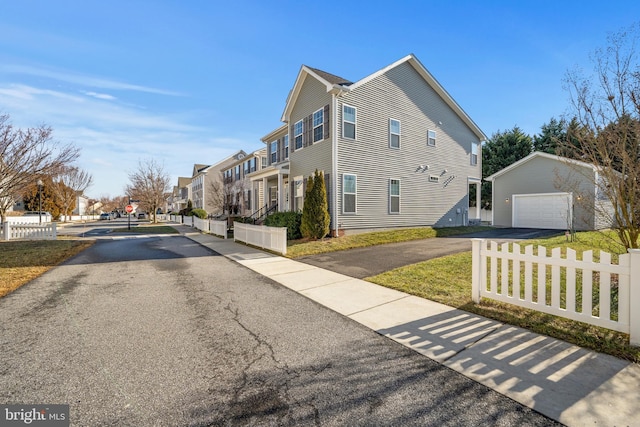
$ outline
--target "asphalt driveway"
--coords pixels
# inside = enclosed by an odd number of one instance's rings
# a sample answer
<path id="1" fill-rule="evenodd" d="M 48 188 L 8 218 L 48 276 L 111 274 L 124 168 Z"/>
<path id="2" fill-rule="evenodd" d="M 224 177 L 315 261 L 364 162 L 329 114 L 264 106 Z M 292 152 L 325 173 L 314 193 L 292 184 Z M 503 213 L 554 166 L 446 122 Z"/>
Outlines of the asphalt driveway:
<path id="1" fill-rule="evenodd" d="M 356 278 L 362 279 L 404 266 L 452 254 L 471 250 L 471 238 L 482 238 L 494 240 L 499 242 L 512 241 L 518 241 L 561 234 L 560 230 L 527 229 L 521 228 L 497 228 L 480 232 L 455 236 L 426 239 L 361 248 L 316 255 L 301 257 L 295 260 Z"/>

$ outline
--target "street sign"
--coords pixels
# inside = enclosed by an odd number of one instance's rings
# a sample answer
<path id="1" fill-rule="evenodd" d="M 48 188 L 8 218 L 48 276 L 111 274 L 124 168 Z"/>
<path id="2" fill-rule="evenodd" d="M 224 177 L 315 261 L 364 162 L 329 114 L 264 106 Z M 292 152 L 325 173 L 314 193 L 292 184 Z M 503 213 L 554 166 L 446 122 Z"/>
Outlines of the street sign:
<path id="1" fill-rule="evenodd" d="M 133 211 L 133 206 L 131 205 L 127 205 L 125 209 L 127 213 L 132 213 Z"/>

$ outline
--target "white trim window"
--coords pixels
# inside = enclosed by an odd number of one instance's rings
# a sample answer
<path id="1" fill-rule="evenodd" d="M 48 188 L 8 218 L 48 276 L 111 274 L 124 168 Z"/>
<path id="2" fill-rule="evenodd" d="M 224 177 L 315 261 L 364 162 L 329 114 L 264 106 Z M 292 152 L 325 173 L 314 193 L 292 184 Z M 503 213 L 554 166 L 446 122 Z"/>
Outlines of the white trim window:
<path id="1" fill-rule="evenodd" d="M 356 108 L 345 104 L 343 104 L 342 121 L 342 134 L 343 138 L 356 139 Z"/>
<path id="2" fill-rule="evenodd" d="M 303 121 L 301 120 L 294 124 L 294 137 L 295 149 L 297 150 L 302 148 L 303 146 Z"/>
<path id="3" fill-rule="evenodd" d="M 284 159 L 287 160 L 289 159 L 289 135 L 287 134 L 288 135 L 284 135 L 283 139 L 284 153 Z"/>
<path id="4" fill-rule="evenodd" d="M 473 167 L 474 166 L 478 164 L 478 154 L 479 144 L 475 142 L 471 142 L 471 150 L 470 163 Z"/>
<path id="5" fill-rule="evenodd" d="M 324 109 L 322 108 L 313 113 L 313 143 L 320 141 L 324 138 Z"/>
<path id="6" fill-rule="evenodd" d="M 343 174 L 342 192 L 343 194 L 343 204 L 342 208 L 344 214 L 355 214 L 357 211 L 357 176 L 352 174 Z"/>
<path id="7" fill-rule="evenodd" d="M 270 162 L 271 164 L 275 164 L 277 161 L 277 141 L 274 141 L 270 143 Z"/>
<path id="8" fill-rule="evenodd" d="M 400 214 L 400 179 L 389 179 L 389 214 Z"/>
<path id="9" fill-rule="evenodd" d="M 427 133 L 427 145 L 430 146 L 436 146 L 436 131 L 432 130 L 428 130 Z"/>
<path id="10" fill-rule="evenodd" d="M 389 118 L 389 148 L 400 148 L 401 124 L 399 120 Z"/>

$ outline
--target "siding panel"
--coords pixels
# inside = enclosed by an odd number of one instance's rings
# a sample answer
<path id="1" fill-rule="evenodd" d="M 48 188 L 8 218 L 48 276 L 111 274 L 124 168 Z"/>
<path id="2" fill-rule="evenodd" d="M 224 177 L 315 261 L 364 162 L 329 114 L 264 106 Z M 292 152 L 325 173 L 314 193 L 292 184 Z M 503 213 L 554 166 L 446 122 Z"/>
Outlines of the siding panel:
<path id="1" fill-rule="evenodd" d="M 348 229 L 412 226 L 450 226 L 462 224 L 468 207 L 468 177 L 481 178 L 481 152 L 476 166 L 470 166 L 471 142 L 480 142 L 477 137 L 408 63 L 403 63 L 345 95 L 339 102 L 338 134 L 342 135 L 342 103 L 357 107 L 356 141 L 339 137 L 338 156 L 339 185 L 338 194 L 342 194 L 342 173 L 352 173 L 358 175 L 357 215 L 340 215 L 338 220 L 341 228 Z M 390 178 L 401 179 L 400 214 L 388 214 L 389 193 L 388 183 Z M 400 120 L 402 128 L 400 150 L 389 148 L 388 137 L 389 118 Z M 437 131 L 435 147 L 427 146 L 427 133 L 428 129 Z M 429 165 L 428 172 L 416 172 L 418 165 Z M 439 183 L 430 182 L 429 175 L 439 176 Z M 339 212 L 342 212 L 341 197 L 338 197 Z"/>

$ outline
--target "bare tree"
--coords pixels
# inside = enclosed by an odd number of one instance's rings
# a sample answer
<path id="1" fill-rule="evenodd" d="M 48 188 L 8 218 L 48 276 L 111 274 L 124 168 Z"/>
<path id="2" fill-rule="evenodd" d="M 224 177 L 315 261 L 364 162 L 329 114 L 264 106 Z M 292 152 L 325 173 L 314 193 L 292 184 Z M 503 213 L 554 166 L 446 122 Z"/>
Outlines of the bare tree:
<path id="1" fill-rule="evenodd" d="M 42 125 L 36 128 L 18 129 L 10 123 L 8 115 L 0 115 L 0 221 L 5 222 L 6 213 L 12 206 L 25 189 L 44 176 L 56 176 L 63 168 L 76 160 L 79 155 L 79 148 L 72 145 L 61 145 L 52 139 L 52 128 Z"/>
<path id="2" fill-rule="evenodd" d="M 210 181 L 207 194 L 208 198 L 207 207 L 211 207 L 222 213 L 226 213 L 230 215 L 237 214 L 245 214 L 243 205 L 244 199 L 244 194 L 245 190 L 249 189 L 251 185 L 251 181 L 245 178 L 238 180 L 234 180 L 230 177 L 225 177 L 222 172 L 219 179 L 213 179 Z"/>
<path id="3" fill-rule="evenodd" d="M 65 167 L 55 180 L 53 180 L 53 190 L 62 205 L 62 213 L 66 220 L 66 216 L 71 214 L 71 212 L 75 207 L 77 196 L 82 194 L 93 182 L 93 178 L 91 174 L 74 166 L 69 167 Z"/>
<path id="4" fill-rule="evenodd" d="M 596 190 L 593 200 L 583 199 L 597 216 L 608 219 L 625 248 L 638 248 L 640 233 L 640 70 L 636 48 L 640 33 L 640 25 L 609 35 L 607 48 L 596 50 L 593 55 L 594 75 L 584 77 L 580 71 L 567 72 L 565 83 L 570 93 L 578 126 L 569 127 L 567 140 L 560 149 L 562 154 L 596 165 L 598 173 L 591 178 Z"/>
<path id="5" fill-rule="evenodd" d="M 138 170 L 134 172 L 129 173 L 130 184 L 124 189 L 130 198 L 139 200 L 142 207 L 148 210 L 153 217 L 153 223 L 157 222 L 156 213 L 158 208 L 164 204 L 170 193 L 171 188 L 170 183 L 170 177 L 162 165 L 158 163 L 153 159 L 148 159 L 144 161 L 139 161 Z"/>

